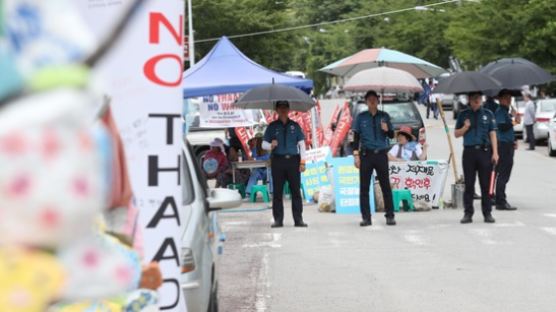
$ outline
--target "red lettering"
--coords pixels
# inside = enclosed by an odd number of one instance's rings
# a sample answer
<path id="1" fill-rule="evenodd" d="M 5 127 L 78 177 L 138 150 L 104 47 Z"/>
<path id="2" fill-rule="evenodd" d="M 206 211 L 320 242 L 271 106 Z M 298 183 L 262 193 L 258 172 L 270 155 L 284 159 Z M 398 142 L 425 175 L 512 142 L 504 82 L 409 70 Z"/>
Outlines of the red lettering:
<path id="1" fill-rule="evenodd" d="M 183 16 L 180 15 L 180 19 L 178 29 L 177 31 L 163 14 L 158 12 L 154 12 L 149 14 L 149 23 L 150 27 L 149 38 L 149 43 L 154 44 L 160 44 L 160 26 L 161 24 L 169 31 L 171 35 L 175 40 L 178 46 L 182 46 L 183 42 Z"/>
<path id="2" fill-rule="evenodd" d="M 181 85 L 183 73 L 183 66 L 182 61 L 179 55 L 169 54 L 160 54 L 162 55 L 155 56 L 150 59 L 145 63 L 144 68 L 144 73 L 149 80 L 161 86 L 174 87 Z M 159 61 L 164 59 L 171 59 L 176 61 L 178 65 L 176 68 L 178 69 L 178 76 L 176 80 L 171 82 L 165 81 L 159 78 L 156 72 L 156 67 Z"/>

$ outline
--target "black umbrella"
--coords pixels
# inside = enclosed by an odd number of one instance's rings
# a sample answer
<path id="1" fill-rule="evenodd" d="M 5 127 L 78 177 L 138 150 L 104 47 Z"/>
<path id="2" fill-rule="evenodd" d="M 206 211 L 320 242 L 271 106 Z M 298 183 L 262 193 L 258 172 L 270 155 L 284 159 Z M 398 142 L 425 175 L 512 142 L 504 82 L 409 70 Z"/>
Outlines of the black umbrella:
<path id="1" fill-rule="evenodd" d="M 496 91 L 501 89 L 501 85 L 497 80 L 486 74 L 478 72 L 459 72 L 440 80 L 438 85 L 434 88 L 433 93 L 458 94 L 474 92 L 484 92 L 492 90 Z"/>
<path id="2" fill-rule="evenodd" d="M 519 89 L 525 85 L 535 85 L 547 83 L 553 80 L 553 76 L 548 72 L 536 64 L 523 58 L 505 58 L 490 63 L 483 67 L 480 71 L 489 75 L 496 79 L 501 83 L 503 88 L 512 89 Z"/>
<path id="3" fill-rule="evenodd" d="M 292 110 L 305 112 L 310 110 L 315 104 L 312 98 L 306 93 L 296 88 L 275 83 L 255 88 L 249 90 L 235 102 L 235 106 L 246 109 L 265 109 L 270 110 L 275 109 L 276 102 L 281 101 L 288 101 Z"/>

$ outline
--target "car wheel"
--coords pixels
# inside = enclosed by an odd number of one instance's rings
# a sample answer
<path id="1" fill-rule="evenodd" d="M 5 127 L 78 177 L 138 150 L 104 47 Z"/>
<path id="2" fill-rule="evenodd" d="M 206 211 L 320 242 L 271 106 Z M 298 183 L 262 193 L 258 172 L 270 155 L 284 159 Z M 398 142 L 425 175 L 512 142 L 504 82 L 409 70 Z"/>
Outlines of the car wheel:
<path id="1" fill-rule="evenodd" d="M 552 145 L 551 139 L 549 137 L 548 142 L 548 155 L 552 157 L 555 157 L 556 155 L 556 147 Z"/>
<path id="2" fill-rule="evenodd" d="M 210 299 L 208 312 L 218 312 L 218 284 L 216 284 L 213 291 L 211 293 Z"/>

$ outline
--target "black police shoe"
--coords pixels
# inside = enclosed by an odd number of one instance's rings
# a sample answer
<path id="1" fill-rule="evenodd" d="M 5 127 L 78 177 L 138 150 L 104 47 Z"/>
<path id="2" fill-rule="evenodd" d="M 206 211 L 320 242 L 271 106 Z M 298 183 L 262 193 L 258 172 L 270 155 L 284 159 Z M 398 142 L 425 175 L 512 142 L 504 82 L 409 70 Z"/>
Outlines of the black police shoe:
<path id="1" fill-rule="evenodd" d="M 464 216 L 460 221 L 461 224 L 465 224 L 472 223 L 472 215 L 468 214 L 464 214 Z"/>
<path id="2" fill-rule="evenodd" d="M 367 219 L 369 220 L 364 220 L 360 222 L 360 226 L 362 227 L 371 226 L 372 224 L 372 223 L 371 219 Z"/>
<path id="3" fill-rule="evenodd" d="M 386 224 L 390 226 L 392 226 L 396 225 L 396 221 L 395 221 L 394 217 L 386 217 Z"/>
<path id="4" fill-rule="evenodd" d="M 489 215 L 485 215 L 484 218 L 484 222 L 487 223 L 495 223 L 495 219 L 491 216 L 493 215 L 487 214 Z"/>
<path id="5" fill-rule="evenodd" d="M 308 227 L 308 224 L 307 224 L 302 221 L 300 222 L 298 222 L 293 225 L 296 227 Z"/>
<path id="6" fill-rule="evenodd" d="M 509 203 L 505 203 L 505 204 L 498 205 L 497 203 L 496 208 L 496 210 L 505 210 L 512 211 L 517 210 L 517 208 L 513 206 L 512 207 Z"/>
<path id="7" fill-rule="evenodd" d="M 281 222 L 274 222 L 271 226 L 271 228 L 279 228 L 283 227 L 283 223 Z"/>

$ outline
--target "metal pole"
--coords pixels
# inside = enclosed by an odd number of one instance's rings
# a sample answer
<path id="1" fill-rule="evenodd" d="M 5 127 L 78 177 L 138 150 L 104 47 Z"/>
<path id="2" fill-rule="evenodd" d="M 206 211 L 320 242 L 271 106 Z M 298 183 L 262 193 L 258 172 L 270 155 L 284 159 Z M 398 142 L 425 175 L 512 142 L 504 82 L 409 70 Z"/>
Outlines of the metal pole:
<path id="1" fill-rule="evenodd" d="M 195 58 L 194 39 L 193 20 L 191 0 L 187 0 L 188 18 L 188 27 L 189 55 L 190 67 L 191 67 L 196 64 L 195 63 Z"/>

